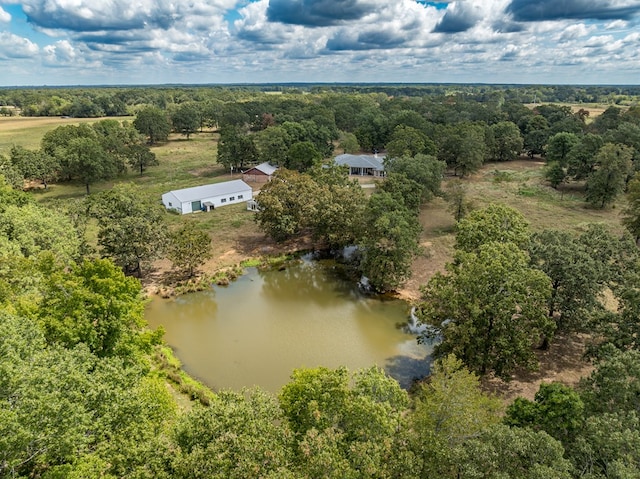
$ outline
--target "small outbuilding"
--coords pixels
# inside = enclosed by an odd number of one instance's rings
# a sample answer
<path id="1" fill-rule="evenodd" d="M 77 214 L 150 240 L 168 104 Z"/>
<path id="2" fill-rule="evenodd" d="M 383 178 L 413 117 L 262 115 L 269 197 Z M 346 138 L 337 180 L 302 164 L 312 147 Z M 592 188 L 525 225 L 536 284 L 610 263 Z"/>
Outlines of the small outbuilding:
<path id="1" fill-rule="evenodd" d="M 167 209 L 177 211 L 182 214 L 186 214 L 201 211 L 209 211 L 219 207 L 248 201 L 253 198 L 253 193 L 251 187 L 241 179 L 224 182 L 171 191 L 162 195 L 162 202 Z"/>
<path id="2" fill-rule="evenodd" d="M 385 175 L 385 169 L 382 159 L 376 155 L 363 155 L 343 154 L 335 157 L 334 161 L 337 165 L 349 167 L 349 175 L 384 177 Z"/>
<path id="3" fill-rule="evenodd" d="M 268 162 L 264 162 L 243 172 L 243 180 L 252 182 L 261 183 L 265 183 L 271 180 L 272 176 L 277 169 L 277 167 L 272 165 Z"/>

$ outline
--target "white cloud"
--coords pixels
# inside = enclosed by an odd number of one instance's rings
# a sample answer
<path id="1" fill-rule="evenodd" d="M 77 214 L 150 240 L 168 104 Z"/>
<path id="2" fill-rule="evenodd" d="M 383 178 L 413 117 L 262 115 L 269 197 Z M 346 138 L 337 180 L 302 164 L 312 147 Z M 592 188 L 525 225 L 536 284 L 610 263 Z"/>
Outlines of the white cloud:
<path id="1" fill-rule="evenodd" d="M 9 23 L 11 20 L 11 15 L 7 12 L 0 6 L 0 22 L 5 23 Z"/>
<path id="2" fill-rule="evenodd" d="M 39 49 L 37 45 L 28 39 L 23 37 L 18 36 L 9 32 L 0 32 L 0 58 L 9 59 L 18 59 L 31 58 L 37 55 L 39 51 Z"/>
<path id="3" fill-rule="evenodd" d="M 595 25 L 590 25 L 588 26 L 583 23 L 576 24 L 571 24 L 562 30 L 559 34 L 554 37 L 561 42 L 565 42 L 579 38 L 584 37 L 598 29 Z"/>

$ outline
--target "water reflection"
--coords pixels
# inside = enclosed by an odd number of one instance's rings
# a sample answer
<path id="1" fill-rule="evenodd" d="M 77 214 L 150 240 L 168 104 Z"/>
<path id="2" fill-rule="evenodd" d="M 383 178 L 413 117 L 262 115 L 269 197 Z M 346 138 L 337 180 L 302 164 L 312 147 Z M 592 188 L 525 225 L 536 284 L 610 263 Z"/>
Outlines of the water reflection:
<path id="1" fill-rule="evenodd" d="M 377 365 L 383 367 L 406 388 L 412 379 L 428 373 L 430 347 L 418 344 L 415 337 L 396 325 L 408 322 L 410 308 L 405 302 L 394 300 L 382 300 L 362 295 L 353 283 L 340 278 L 333 262 L 305 260 L 282 271 L 258 271 L 251 269 L 237 281 L 228 286 L 171 300 L 153 299 L 147 310 L 146 317 L 152 327 L 165 326 L 167 343 L 175 348 L 186 370 L 215 389 L 228 388 L 236 389 L 258 385 L 275 393 L 287 382 L 294 367 L 337 367 L 343 365 L 353 369 Z"/>

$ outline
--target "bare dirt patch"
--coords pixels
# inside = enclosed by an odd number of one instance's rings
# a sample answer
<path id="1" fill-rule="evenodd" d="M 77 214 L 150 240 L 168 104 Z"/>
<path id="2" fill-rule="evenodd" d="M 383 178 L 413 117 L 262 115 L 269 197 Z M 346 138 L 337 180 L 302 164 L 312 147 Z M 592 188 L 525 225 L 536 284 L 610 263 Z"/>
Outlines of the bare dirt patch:
<path id="1" fill-rule="evenodd" d="M 513 377 L 512 381 L 507 382 L 494 377 L 488 377 L 483 380 L 483 386 L 486 390 L 499 396 L 508 404 L 517 397 L 523 397 L 532 401 L 541 383 L 560 382 L 569 386 L 576 386 L 582 378 L 588 376 L 594 369 L 592 364 L 584 359 L 585 348 L 590 338 L 588 335 L 580 334 L 573 335 L 559 335 L 555 338 L 549 349 L 545 351 L 536 351 L 540 364 L 538 371 L 518 371 Z"/>

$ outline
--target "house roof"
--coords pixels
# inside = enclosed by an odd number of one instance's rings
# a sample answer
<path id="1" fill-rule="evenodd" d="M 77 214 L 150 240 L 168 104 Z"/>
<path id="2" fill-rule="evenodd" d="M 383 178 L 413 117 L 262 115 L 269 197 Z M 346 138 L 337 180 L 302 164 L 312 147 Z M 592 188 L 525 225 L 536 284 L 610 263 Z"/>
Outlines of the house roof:
<path id="1" fill-rule="evenodd" d="M 230 181 L 218 183 L 171 191 L 172 194 L 181 202 L 186 202 L 195 201 L 217 196 L 226 195 L 242 192 L 247 190 L 251 190 L 251 187 L 242 180 L 234 180 Z"/>
<path id="2" fill-rule="evenodd" d="M 268 176 L 271 176 L 276 171 L 278 167 L 272 165 L 268 162 L 264 162 L 244 172 L 244 174 L 248 174 L 249 173 L 253 170 L 257 170 L 262 173 Z"/>
<path id="3" fill-rule="evenodd" d="M 350 167 L 363 168 L 371 168 L 380 171 L 384 171 L 384 167 L 382 158 L 370 155 L 361 155 L 343 154 L 335 157 L 334 161 L 338 165 L 345 165 Z"/>

